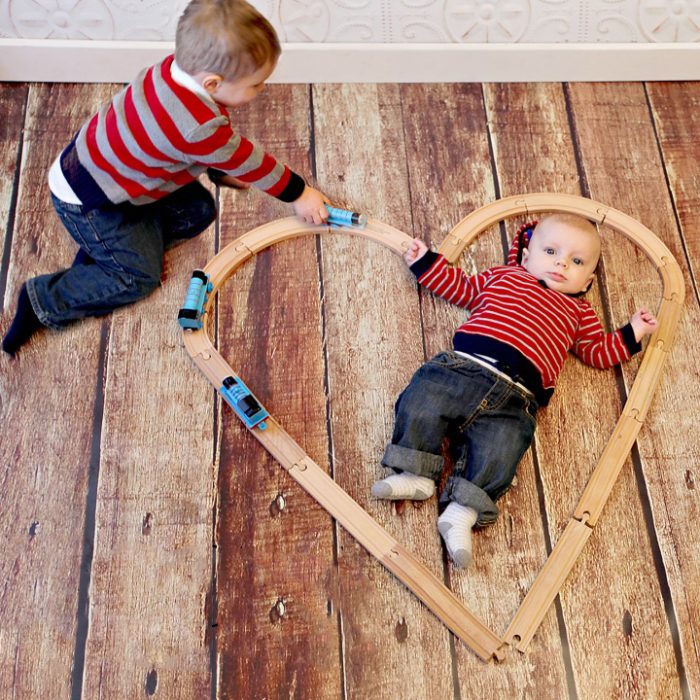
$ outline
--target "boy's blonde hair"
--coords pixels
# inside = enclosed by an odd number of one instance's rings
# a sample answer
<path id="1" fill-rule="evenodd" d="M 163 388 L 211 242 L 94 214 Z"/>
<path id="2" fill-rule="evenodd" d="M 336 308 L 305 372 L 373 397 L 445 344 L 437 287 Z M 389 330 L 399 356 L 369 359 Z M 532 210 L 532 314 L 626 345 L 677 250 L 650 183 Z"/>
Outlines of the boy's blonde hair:
<path id="1" fill-rule="evenodd" d="M 276 62 L 282 50 L 276 32 L 267 19 L 245 0 L 191 0 L 178 21 L 175 44 L 175 60 L 180 68 L 192 75 L 202 72 L 209 72 L 220 75 L 227 81 L 235 80 L 252 74 L 267 64 Z"/>

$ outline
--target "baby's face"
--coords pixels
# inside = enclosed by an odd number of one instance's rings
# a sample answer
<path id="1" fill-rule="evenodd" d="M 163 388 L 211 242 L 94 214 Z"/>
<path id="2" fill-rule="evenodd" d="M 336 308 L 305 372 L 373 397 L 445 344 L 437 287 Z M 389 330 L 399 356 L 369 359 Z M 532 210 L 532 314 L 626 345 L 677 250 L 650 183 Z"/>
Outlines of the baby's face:
<path id="1" fill-rule="evenodd" d="M 523 249 L 522 266 L 535 277 L 542 280 L 549 289 L 568 294 L 575 294 L 586 290 L 594 277 L 594 273 L 600 254 L 600 242 L 596 232 L 583 230 L 574 225 L 554 220 L 545 219 L 535 228 L 527 249 Z"/>

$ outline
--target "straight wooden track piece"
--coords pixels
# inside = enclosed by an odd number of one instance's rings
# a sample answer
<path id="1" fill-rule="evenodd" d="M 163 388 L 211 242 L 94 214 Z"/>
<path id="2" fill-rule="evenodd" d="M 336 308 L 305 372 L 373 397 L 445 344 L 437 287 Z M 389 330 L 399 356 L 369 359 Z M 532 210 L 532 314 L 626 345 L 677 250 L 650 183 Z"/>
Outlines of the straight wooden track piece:
<path id="1" fill-rule="evenodd" d="M 303 450 L 272 417 L 267 416 L 264 430 L 259 425 L 249 428 L 256 438 L 304 489 L 322 505 L 347 531 L 415 594 L 442 622 L 484 660 L 503 658 L 503 641 L 481 621 L 435 576 L 410 552 L 403 547 L 392 537 L 322 469 Z M 184 329 L 184 344 L 195 363 L 217 390 L 221 391 L 225 379 L 235 385 L 240 379 L 214 346 L 207 334 L 207 321 L 216 293 L 224 282 L 247 260 L 256 253 L 278 242 L 306 234 L 339 235 L 341 231 L 373 240 L 402 255 L 412 241 L 407 235 L 381 222 L 370 220 L 364 229 L 349 228 L 307 227 L 291 217 L 266 224 L 245 234 L 225 248 L 208 263 L 202 272 L 207 276 L 210 287 L 202 308 L 201 327 Z"/>
<path id="2" fill-rule="evenodd" d="M 525 214 L 529 218 L 537 212 L 564 212 L 577 214 L 598 223 L 604 223 L 625 236 L 642 249 L 658 270 L 663 283 L 663 297 L 657 314 L 659 326 L 649 340 L 645 354 L 619 420 L 598 462 L 570 521 L 506 631 L 504 641 L 524 651 L 571 570 L 600 515 L 623 465 L 641 428 L 659 380 L 662 367 L 670 351 L 683 304 L 685 289 L 681 270 L 667 247 L 645 226 L 631 217 L 596 201 L 573 195 L 538 193 L 504 198 L 477 210 L 457 223 L 438 250 L 451 262 L 455 262 L 464 249 L 486 228 L 508 217 Z"/>

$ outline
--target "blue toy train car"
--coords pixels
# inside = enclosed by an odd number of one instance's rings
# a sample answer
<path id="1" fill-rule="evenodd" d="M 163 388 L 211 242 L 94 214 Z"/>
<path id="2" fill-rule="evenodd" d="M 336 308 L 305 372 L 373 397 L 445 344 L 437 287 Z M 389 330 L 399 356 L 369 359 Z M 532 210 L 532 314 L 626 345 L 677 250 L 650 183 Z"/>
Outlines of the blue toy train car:
<path id="1" fill-rule="evenodd" d="M 208 274 L 201 270 L 195 270 L 192 275 L 188 288 L 183 306 L 178 313 L 178 321 L 180 326 L 184 329 L 200 329 L 202 326 L 202 320 L 203 310 L 209 294 L 213 288 Z"/>
<path id="2" fill-rule="evenodd" d="M 326 206 L 329 215 L 327 223 L 333 226 L 346 226 L 358 228 L 363 228 L 366 226 L 368 219 L 366 215 L 332 207 Z"/>
<path id="3" fill-rule="evenodd" d="M 229 376 L 224 379 L 219 391 L 224 399 L 234 410 L 243 421 L 248 428 L 252 429 L 257 426 L 261 430 L 265 430 L 267 426 L 263 421 L 270 415 L 252 393 L 240 378 Z"/>

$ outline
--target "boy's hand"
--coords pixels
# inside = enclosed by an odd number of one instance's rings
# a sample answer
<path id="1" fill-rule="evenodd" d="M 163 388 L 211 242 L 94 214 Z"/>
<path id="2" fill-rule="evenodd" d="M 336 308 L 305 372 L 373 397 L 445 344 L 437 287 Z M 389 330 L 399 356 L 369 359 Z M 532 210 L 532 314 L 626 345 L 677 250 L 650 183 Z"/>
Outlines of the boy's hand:
<path id="1" fill-rule="evenodd" d="M 425 255 L 428 250 L 427 245 L 421 240 L 417 238 L 414 238 L 410 246 L 403 255 L 405 261 L 408 266 L 410 266 Z"/>
<path id="2" fill-rule="evenodd" d="M 329 214 L 324 204 L 330 204 L 330 200 L 321 192 L 307 185 L 299 198 L 294 201 L 292 205 L 297 216 L 304 222 L 309 223 L 320 224 L 327 220 Z"/>
<path id="3" fill-rule="evenodd" d="M 245 190 L 250 189 L 251 185 L 239 179 L 229 175 L 224 175 L 216 180 L 216 184 L 220 186 L 225 186 L 230 188 L 237 189 Z"/>
<path id="4" fill-rule="evenodd" d="M 218 186 L 245 190 L 250 188 L 250 184 L 214 168 L 207 168 L 207 175 L 211 182 Z"/>
<path id="5" fill-rule="evenodd" d="M 658 322 L 655 316 L 647 309 L 639 309 L 632 317 L 630 322 L 634 331 L 635 338 L 637 342 L 640 342 L 642 338 L 654 332 L 658 326 Z"/>

